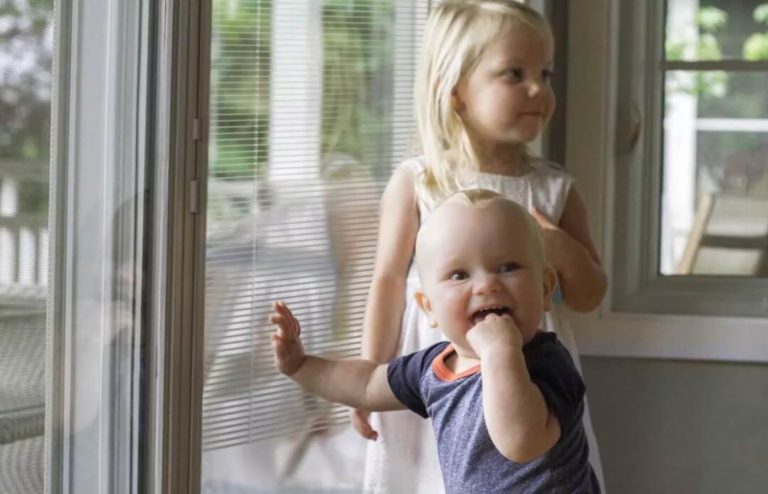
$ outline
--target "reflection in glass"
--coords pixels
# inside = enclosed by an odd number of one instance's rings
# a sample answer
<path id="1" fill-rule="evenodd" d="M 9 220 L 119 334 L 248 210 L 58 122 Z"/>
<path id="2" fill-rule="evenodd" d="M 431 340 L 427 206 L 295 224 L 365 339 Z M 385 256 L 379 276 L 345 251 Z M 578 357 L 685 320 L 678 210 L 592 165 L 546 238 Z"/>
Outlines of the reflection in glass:
<path id="1" fill-rule="evenodd" d="M 45 430 L 45 355 L 48 254 L 48 169 L 51 99 L 51 83 L 53 16 L 53 0 L 13 2 L 13 7 L 0 7 L 0 492 L 7 494 L 43 493 L 43 453 Z"/>
<path id="2" fill-rule="evenodd" d="M 768 95 L 765 91 L 768 82 L 766 73 L 669 71 L 666 80 L 665 103 L 663 193 L 661 243 L 661 274 L 690 274 L 768 276 Z"/>

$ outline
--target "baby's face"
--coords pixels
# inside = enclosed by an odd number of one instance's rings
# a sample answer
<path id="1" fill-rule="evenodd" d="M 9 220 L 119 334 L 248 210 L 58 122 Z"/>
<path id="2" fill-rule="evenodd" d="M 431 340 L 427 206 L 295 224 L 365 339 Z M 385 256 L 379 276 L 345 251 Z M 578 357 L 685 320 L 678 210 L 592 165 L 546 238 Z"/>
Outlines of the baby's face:
<path id="1" fill-rule="evenodd" d="M 489 313 L 504 314 L 511 316 L 526 342 L 539 330 L 543 310 L 549 310 L 551 294 L 554 287 L 554 272 L 544 264 L 540 241 L 535 236 L 537 227 L 524 209 L 500 200 L 494 200 L 478 208 L 469 205 L 460 200 L 450 200 L 439 207 L 431 218 L 417 259 L 423 291 L 421 304 L 432 324 L 440 328 L 457 347 L 467 349 L 466 333 Z"/>

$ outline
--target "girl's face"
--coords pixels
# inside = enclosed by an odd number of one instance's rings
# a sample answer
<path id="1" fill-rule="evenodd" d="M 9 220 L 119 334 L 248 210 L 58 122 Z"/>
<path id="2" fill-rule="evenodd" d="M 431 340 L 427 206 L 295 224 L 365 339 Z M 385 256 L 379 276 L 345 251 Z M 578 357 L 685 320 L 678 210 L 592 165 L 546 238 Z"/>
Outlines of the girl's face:
<path id="1" fill-rule="evenodd" d="M 552 115 L 555 105 L 555 97 L 550 84 L 552 75 L 553 47 L 550 39 L 526 24 L 518 22 L 510 30 L 494 39 L 482 53 L 474 70 L 462 79 L 454 91 L 453 106 L 461 117 L 472 140 L 481 146 L 493 148 L 508 145 L 520 146 L 533 141 L 545 127 Z"/>

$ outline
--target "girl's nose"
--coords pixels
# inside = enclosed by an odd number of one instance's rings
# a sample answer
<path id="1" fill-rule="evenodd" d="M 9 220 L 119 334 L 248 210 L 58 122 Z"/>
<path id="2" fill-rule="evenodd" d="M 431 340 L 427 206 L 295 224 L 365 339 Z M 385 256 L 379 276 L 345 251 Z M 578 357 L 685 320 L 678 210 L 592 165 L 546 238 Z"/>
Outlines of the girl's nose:
<path id="1" fill-rule="evenodd" d="M 531 81 L 528 85 L 528 96 L 532 98 L 537 96 L 541 91 L 542 87 L 541 83 L 537 81 Z"/>

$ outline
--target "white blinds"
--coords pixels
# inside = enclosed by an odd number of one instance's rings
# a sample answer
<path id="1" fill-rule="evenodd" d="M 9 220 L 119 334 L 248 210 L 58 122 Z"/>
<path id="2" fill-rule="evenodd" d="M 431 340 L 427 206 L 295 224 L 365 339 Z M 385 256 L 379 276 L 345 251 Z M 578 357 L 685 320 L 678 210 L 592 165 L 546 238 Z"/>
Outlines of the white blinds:
<path id="1" fill-rule="evenodd" d="M 427 0 L 213 0 L 208 225 L 207 238 L 205 375 L 203 405 L 203 448 L 209 450 L 296 432 L 323 428 L 346 420 L 346 410 L 306 395 L 294 383 L 274 372 L 269 339 L 273 329 L 265 322 L 272 300 L 286 300 L 301 318 L 307 351 L 344 356 L 357 356 L 365 301 L 372 268 L 378 217 L 378 200 L 393 163 L 405 157 L 413 135 L 412 88 L 421 33 L 427 10 Z"/>

